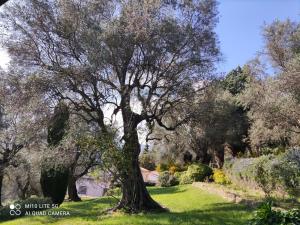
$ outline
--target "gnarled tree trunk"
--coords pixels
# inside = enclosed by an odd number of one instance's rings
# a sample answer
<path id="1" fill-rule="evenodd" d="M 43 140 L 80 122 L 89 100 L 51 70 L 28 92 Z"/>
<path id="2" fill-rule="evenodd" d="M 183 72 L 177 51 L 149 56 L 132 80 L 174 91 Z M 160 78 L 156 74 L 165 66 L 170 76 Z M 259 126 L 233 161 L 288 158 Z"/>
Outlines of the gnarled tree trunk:
<path id="1" fill-rule="evenodd" d="M 68 185 L 68 192 L 69 200 L 72 201 L 81 201 L 81 199 L 78 194 L 76 186 L 76 178 L 73 176 L 69 176 Z"/>
<path id="2" fill-rule="evenodd" d="M 127 163 L 123 171 L 121 176 L 122 182 L 122 198 L 119 204 L 119 207 L 124 208 L 126 211 L 134 213 L 136 212 L 154 210 L 162 210 L 162 207 L 156 202 L 152 199 L 146 188 L 141 172 L 139 165 L 138 158 L 140 151 L 140 145 L 138 139 L 137 131 L 135 129 L 127 139 L 124 148 L 125 159 Z"/>
<path id="3" fill-rule="evenodd" d="M 147 189 L 143 179 L 139 165 L 138 159 L 140 152 L 140 147 L 137 130 L 137 125 L 138 123 L 134 113 L 130 109 L 129 105 L 129 101 L 126 102 L 126 96 L 123 102 L 127 107 L 122 107 L 123 111 L 122 111 L 124 127 L 124 139 L 125 143 L 123 148 L 124 160 L 122 165 L 121 172 L 122 194 L 122 198 L 117 208 L 122 208 L 129 212 L 134 213 L 144 211 L 163 211 L 164 209 L 155 201 L 151 197 Z"/>
<path id="4" fill-rule="evenodd" d="M 77 162 L 81 154 L 80 155 L 80 150 L 79 152 L 77 148 L 77 150 L 74 159 L 74 160 L 70 167 L 70 172 L 68 182 L 68 197 L 70 201 L 81 201 L 81 199 L 78 195 L 77 188 L 76 189 L 76 184 L 77 176 L 76 178 L 75 173 Z"/>

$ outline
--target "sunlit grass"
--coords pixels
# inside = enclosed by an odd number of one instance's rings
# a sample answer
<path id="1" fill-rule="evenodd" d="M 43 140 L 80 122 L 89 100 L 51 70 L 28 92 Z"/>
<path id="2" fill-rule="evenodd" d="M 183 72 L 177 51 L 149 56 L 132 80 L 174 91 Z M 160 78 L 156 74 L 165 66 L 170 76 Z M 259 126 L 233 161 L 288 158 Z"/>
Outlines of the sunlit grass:
<path id="1" fill-rule="evenodd" d="M 114 199 L 106 197 L 97 199 L 92 199 L 74 203 L 68 202 L 64 203 L 58 210 L 66 210 L 70 212 L 70 216 L 60 217 L 45 216 L 25 217 L 11 221 L 4 222 L 3 225 L 40 225 L 44 224 L 63 225 L 76 225 L 115 224 L 145 225 L 166 224 L 193 224 L 197 225 L 232 224 L 246 224 L 251 212 L 246 207 L 228 202 L 220 197 L 195 188 L 189 185 L 183 186 L 164 188 L 151 187 L 150 191 L 154 199 L 170 210 L 168 213 L 146 213 L 134 215 L 125 215 L 122 213 L 117 213 L 110 215 L 104 215 L 100 212 L 110 207 L 115 203 Z"/>

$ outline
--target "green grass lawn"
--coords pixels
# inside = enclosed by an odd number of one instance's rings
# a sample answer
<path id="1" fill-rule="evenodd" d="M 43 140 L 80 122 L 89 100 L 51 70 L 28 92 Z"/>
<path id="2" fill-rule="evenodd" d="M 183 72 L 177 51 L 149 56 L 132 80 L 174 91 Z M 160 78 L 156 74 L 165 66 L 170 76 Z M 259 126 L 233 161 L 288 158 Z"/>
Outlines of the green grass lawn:
<path id="1" fill-rule="evenodd" d="M 200 190 L 189 185 L 185 186 L 181 186 L 165 188 L 158 188 L 154 187 L 149 189 L 154 199 L 170 210 L 170 212 L 154 214 L 147 213 L 134 215 L 125 215 L 121 213 L 117 213 L 110 215 L 101 215 L 101 211 L 112 206 L 116 202 L 111 198 L 105 197 L 97 199 L 87 200 L 75 203 L 64 203 L 58 210 L 69 210 L 70 216 L 61 217 L 45 216 L 29 216 L 2 223 L 4 225 L 40 225 L 44 224 L 63 225 L 88 225 L 103 224 L 107 225 L 112 224 L 144 225 L 167 224 L 184 224 L 207 225 L 217 225 L 234 224 L 239 225 L 247 223 L 251 213 L 246 207 L 228 202 L 220 197 Z"/>

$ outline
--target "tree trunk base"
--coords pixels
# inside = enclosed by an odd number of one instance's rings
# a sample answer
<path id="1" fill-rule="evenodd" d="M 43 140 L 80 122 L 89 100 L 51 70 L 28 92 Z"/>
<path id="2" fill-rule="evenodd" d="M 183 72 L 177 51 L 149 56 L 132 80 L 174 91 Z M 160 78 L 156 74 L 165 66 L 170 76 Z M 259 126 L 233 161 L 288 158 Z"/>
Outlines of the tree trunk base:
<path id="1" fill-rule="evenodd" d="M 78 198 L 70 198 L 69 196 L 68 201 L 77 202 L 82 201 L 80 197 Z"/>
<path id="2" fill-rule="evenodd" d="M 78 194 L 76 186 L 76 179 L 74 177 L 70 176 L 69 178 L 68 185 L 68 193 L 69 197 L 68 198 L 69 201 L 77 202 L 81 201 L 81 199 Z"/>

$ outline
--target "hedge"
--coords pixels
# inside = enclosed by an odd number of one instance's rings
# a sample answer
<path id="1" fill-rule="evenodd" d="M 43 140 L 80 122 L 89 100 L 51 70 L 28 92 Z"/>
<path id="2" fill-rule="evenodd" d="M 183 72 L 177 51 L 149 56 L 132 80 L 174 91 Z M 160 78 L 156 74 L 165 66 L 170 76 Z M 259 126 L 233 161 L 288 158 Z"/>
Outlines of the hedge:
<path id="1" fill-rule="evenodd" d="M 265 192 L 266 195 L 269 195 L 273 192 L 281 193 L 285 193 L 296 196 L 300 193 L 300 148 L 293 148 L 281 154 L 277 155 L 265 155 L 260 157 L 254 158 L 236 158 L 231 160 L 224 163 L 224 170 L 226 174 L 229 178 L 231 182 L 237 185 L 242 186 L 246 186 L 260 189 Z"/>

